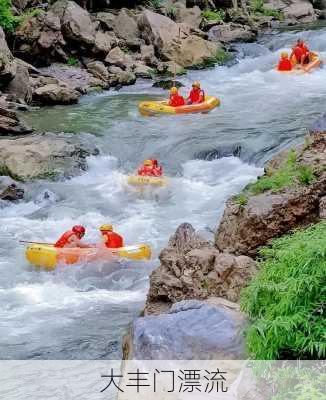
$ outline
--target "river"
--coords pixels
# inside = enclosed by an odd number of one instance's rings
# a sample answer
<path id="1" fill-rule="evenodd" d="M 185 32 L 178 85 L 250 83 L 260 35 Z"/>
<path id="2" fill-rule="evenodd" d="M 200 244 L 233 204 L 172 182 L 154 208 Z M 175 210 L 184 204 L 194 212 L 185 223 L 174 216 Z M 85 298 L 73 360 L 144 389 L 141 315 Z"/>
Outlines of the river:
<path id="1" fill-rule="evenodd" d="M 121 340 L 130 322 L 140 312 L 146 297 L 149 273 L 158 265 L 157 255 L 179 224 L 186 221 L 191 223 L 210 239 L 222 213 L 226 199 L 262 173 L 262 164 L 281 149 L 301 140 L 310 124 L 325 110 L 326 91 L 325 87 L 326 69 L 321 69 L 309 75 L 282 75 L 273 70 L 281 50 L 289 47 L 300 35 L 294 31 L 263 36 L 256 44 L 238 44 L 239 62 L 232 66 L 220 66 L 210 70 L 192 71 L 180 79 L 188 88 L 193 79 L 199 79 L 206 92 L 220 97 L 222 105 L 208 115 L 168 116 L 145 118 L 138 115 L 137 104 L 141 99 L 162 98 L 163 90 L 151 88 L 151 82 L 142 81 L 131 87 L 83 97 L 78 105 L 47 108 L 24 114 L 24 118 L 39 131 L 72 132 L 95 142 L 101 151 L 101 156 L 89 158 L 89 170 L 81 176 L 61 182 L 39 182 L 30 184 L 26 200 L 18 204 L 1 204 L 0 213 L 0 359 L 119 359 L 121 355 Z M 18 244 L 18 239 L 53 241 L 65 230 L 78 223 L 87 226 L 87 241 L 99 241 L 98 227 L 103 223 L 113 223 L 117 231 L 125 237 L 127 243 L 147 242 L 153 247 L 154 257 L 150 262 L 80 265 L 68 268 L 60 267 L 52 272 L 37 271 L 24 260 L 24 247 Z M 166 174 L 171 176 L 170 186 L 153 197 L 149 192 L 142 195 L 126 190 L 125 175 L 132 173 L 143 158 L 157 157 L 163 164 Z M 300 32 L 313 49 L 326 56 L 326 29 Z M 48 199 L 42 199 L 45 190 L 51 194 Z"/>

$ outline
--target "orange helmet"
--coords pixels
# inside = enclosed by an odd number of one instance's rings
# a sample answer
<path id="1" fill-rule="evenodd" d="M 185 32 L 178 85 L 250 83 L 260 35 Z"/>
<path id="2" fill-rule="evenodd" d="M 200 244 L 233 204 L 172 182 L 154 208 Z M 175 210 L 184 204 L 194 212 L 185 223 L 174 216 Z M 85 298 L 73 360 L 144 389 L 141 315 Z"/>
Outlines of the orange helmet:
<path id="1" fill-rule="evenodd" d="M 152 160 L 148 159 L 144 161 L 143 165 L 146 166 L 152 166 L 153 164 Z"/>
<path id="2" fill-rule="evenodd" d="M 192 87 L 195 87 L 199 89 L 201 88 L 201 85 L 199 81 L 194 81 L 192 85 Z"/>
<path id="3" fill-rule="evenodd" d="M 281 58 L 285 59 L 289 57 L 289 54 L 288 53 L 284 51 L 284 52 L 281 53 Z"/>
<path id="4" fill-rule="evenodd" d="M 170 90 L 170 94 L 174 95 L 178 93 L 178 91 L 177 87 L 173 86 Z"/>

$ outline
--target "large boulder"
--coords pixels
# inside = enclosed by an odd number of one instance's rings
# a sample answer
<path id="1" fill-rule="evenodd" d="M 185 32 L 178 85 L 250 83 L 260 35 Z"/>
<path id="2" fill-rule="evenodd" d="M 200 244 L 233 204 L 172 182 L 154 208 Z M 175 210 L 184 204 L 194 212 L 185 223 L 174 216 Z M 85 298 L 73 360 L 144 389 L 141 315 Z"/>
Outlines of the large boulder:
<path id="1" fill-rule="evenodd" d="M 163 61 L 174 61 L 185 68 L 195 64 L 199 64 L 203 62 L 207 59 L 215 56 L 218 49 L 217 44 L 205 40 L 200 37 L 190 34 L 191 29 L 186 25 L 176 23 L 167 17 L 148 10 L 143 12 L 138 21 L 138 25 L 141 32 L 141 35 L 148 45 L 152 44 L 155 48 L 156 52 L 160 55 Z"/>
<path id="2" fill-rule="evenodd" d="M 16 74 L 14 78 L 5 89 L 5 93 L 12 95 L 16 101 L 21 101 L 25 102 L 29 104 L 32 99 L 32 88 L 30 83 L 30 79 L 29 70 L 27 66 L 23 63 L 22 63 L 17 58 L 17 70 Z"/>
<path id="3" fill-rule="evenodd" d="M 237 257 L 231 254 L 221 253 L 212 245 L 197 235 L 193 227 L 189 224 L 182 224 L 171 238 L 168 247 L 161 252 L 160 257 L 161 265 L 150 275 L 150 287 L 148 295 L 148 304 L 164 301 L 172 303 L 186 299 L 204 299 L 212 296 L 223 297 L 231 301 L 238 301 L 241 290 L 256 271 L 255 263 L 251 258 L 244 256 Z"/>
<path id="4" fill-rule="evenodd" d="M 100 23 L 101 27 L 105 30 L 113 30 L 114 25 L 116 17 L 114 14 L 106 12 L 100 12 L 96 14 L 96 20 Z"/>
<path id="5" fill-rule="evenodd" d="M 159 315 L 142 317 L 135 320 L 132 326 L 131 331 L 124 344 L 124 358 L 140 360 L 222 360 L 241 359 L 245 358 L 244 341 L 241 333 L 245 325 L 245 318 L 239 311 L 237 305 L 218 298 L 213 298 L 206 302 L 191 300 L 175 303 L 167 313 Z"/>
<path id="6" fill-rule="evenodd" d="M 18 116 L 15 111 L 9 109 L 9 104 L 4 101 L 0 99 L 0 135 L 23 135 L 31 133 L 32 129 L 27 126 L 22 122 Z"/>
<path id="7" fill-rule="evenodd" d="M 70 104 L 77 103 L 80 96 L 80 93 L 75 90 L 70 88 L 66 86 L 62 86 L 54 83 L 52 83 L 40 87 L 34 90 L 33 97 L 34 101 L 43 105 L 66 104 Z"/>
<path id="8" fill-rule="evenodd" d="M 283 14 L 287 22 L 294 22 L 300 21 L 301 23 L 305 23 L 315 21 L 317 17 L 311 2 L 307 0 L 269 0 L 264 2 L 264 6 L 271 9 L 281 11 Z"/>
<path id="9" fill-rule="evenodd" d="M 225 43 L 236 41 L 250 42 L 256 39 L 256 33 L 250 26 L 229 22 L 231 23 L 225 23 L 220 25 L 216 25 L 211 28 L 208 33 L 210 40 L 215 41 L 219 41 Z"/>
<path id="10" fill-rule="evenodd" d="M 126 9 L 122 9 L 117 16 L 114 21 L 113 25 L 113 29 L 118 38 L 124 39 L 129 47 L 139 47 L 140 45 L 139 32 L 136 20 L 134 16 L 130 11 Z"/>
<path id="11" fill-rule="evenodd" d="M 105 60 L 106 63 L 112 65 L 117 66 L 123 69 L 131 68 L 133 64 L 133 60 L 131 56 L 123 51 L 118 47 L 114 47 L 108 54 Z"/>
<path id="12" fill-rule="evenodd" d="M 95 38 L 96 29 L 97 25 L 93 22 L 89 13 L 73 1 L 65 0 L 59 0 L 51 6 L 51 11 L 60 18 L 62 31 L 65 37 L 70 40 L 85 44 L 90 45 L 94 44 Z"/>
<path id="13" fill-rule="evenodd" d="M 93 51 L 96 53 L 102 53 L 106 55 L 114 46 L 117 46 L 118 42 L 118 41 L 114 34 L 108 32 L 98 31 L 97 30 L 95 37 L 95 39 Z"/>
<path id="14" fill-rule="evenodd" d="M 0 176 L 0 199 L 6 201 L 16 201 L 20 200 L 24 198 L 24 188 L 11 178 L 7 176 Z"/>
<path id="15" fill-rule="evenodd" d="M 81 142 L 74 137 L 62 136 L 51 134 L 45 134 L 41 135 L 30 135 L 26 137 L 13 140 L 0 139 L 0 155 L 1 169 L 7 171 L 7 174 L 19 180 L 24 180 L 40 178 L 51 179 L 58 178 L 61 176 L 70 177 L 87 168 L 86 157 L 98 153 L 97 149 L 89 143 Z"/>
<path id="16" fill-rule="evenodd" d="M 179 4 L 176 7 L 176 22 L 182 23 L 186 23 L 187 24 L 193 28 L 198 29 L 200 26 L 203 18 L 202 17 L 202 13 L 199 7 L 197 6 L 189 8 L 188 9 L 185 5 L 177 3 Z"/>
<path id="17" fill-rule="evenodd" d="M 16 73 L 17 66 L 14 58 L 7 44 L 4 32 L 0 25 L 0 87 L 5 85 L 13 79 Z"/>
<path id="18" fill-rule="evenodd" d="M 215 244 L 220 251 L 229 252 L 236 254 L 254 255 L 259 247 L 265 245 L 270 240 L 305 224 L 316 221 L 319 216 L 319 201 L 326 193 L 326 132 L 310 136 L 310 143 L 303 147 L 297 158 L 299 163 L 313 169 L 316 179 L 308 185 L 298 183 L 292 186 L 284 188 L 278 193 L 268 191 L 261 194 L 249 197 L 247 204 L 241 206 L 233 197 L 228 201 L 221 221 L 215 236 Z M 280 166 L 279 158 L 277 162 L 273 167 Z"/>

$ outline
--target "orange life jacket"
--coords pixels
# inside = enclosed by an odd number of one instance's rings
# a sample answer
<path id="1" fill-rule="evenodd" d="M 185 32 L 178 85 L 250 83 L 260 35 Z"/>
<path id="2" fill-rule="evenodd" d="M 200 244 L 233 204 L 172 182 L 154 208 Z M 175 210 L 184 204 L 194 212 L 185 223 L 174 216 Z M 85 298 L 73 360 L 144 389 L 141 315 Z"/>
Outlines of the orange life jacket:
<path id="1" fill-rule="evenodd" d="M 192 104 L 193 103 L 204 102 L 205 99 L 205 95 L 203 90 L 197 88 L 193 88 L 190 93 L 189 96 L 189 98 Z"/>
<path id="2" fill-rule="evenodd" d="M 145 166 L 141 166 L 138 170 L 138 175 L 143 176 L 151 176 L 158 177 L 163 175 L 162 167 L 157 165 L 157 161 L 155 167 L 155 162 L 152 167 Z"/>
<path id="3" fill-rule="evenodd" d="M 288 59 L 281 59 L 279 62 L 278 66 L 278 70 L 281 71 L 291 71 L 292 69 L 292 64 L 290 60 Z"/>
<path id="4" fill-rule="evenodd" d="M 173 107 L 183 106 L 185 104 L 185 100 L 184 100 L 183 96 L 179 95 L 180 94 L 170 95 L 169 105 Z"/>
<path id="5" fill-rule="evenodd" d="M 70 242 L 70 240 L 74 235 L 77 239 L 77 235 L 71 230 L 70 230 L 66 232 L 58 239 L 59 240 L 55 243 L 54 247 L 59 248 L 63 248 L 69 244 Z"/>
<path id="6" fill-rule="evenodd" d="M 120 248 L 124 246 L 123 239 L 120 235 L 115 232 L 104 232 L 103 235 L 105 238 L 105 244 L 107 248 Z"/>

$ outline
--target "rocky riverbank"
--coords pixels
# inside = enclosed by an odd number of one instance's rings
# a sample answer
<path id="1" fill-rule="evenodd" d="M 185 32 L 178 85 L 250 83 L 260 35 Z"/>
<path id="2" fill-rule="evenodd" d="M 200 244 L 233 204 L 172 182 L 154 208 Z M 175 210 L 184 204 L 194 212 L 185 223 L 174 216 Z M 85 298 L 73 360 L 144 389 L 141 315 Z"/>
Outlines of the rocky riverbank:
<path id="1" fill-rule="evenodd" d="M 168 355 L 168 359 L 197 358 L 215 358 L 217 353 L 223 359 L 223 347 L 228 358 L 236 358 L 245 353 L 240 333 L 246 325 L 246 316 L 240 313 L 238 304 L 240 292 L 257 273 L 257 250 L 263 246 L 268 245 L 271 240 L 301 227 L 316 223 L 325 217 L 326 181 L 326 115 L 315 123 L 306 139 L 304 144 L 285 151 L 273 158 L 266 166 L 265 174 L 254 183 L 246 187 L 240 195 L 232 197 L 227 203 L 224 214 L 216 230 L 214 243 L 209 242 L 200 237 L 192 226 L 186 223 L 179 226 L 175 234 L 171 237 L 167 248 L 163 249 L 160 255 L 160 266 L 151 274 L 149 291 L 143 316 L 134 321 L 124 346 L 124 357 L 137 359 L 148 358 L 162 359 Z M 231 315 L 224 310 L 231 307 L 237 313 Z M 238 348 L 236 352 L 227 351 L 234 345 Z M 207 314 L 210 307 L 215 307 L 208 319 Z M 179 339 L 179 332 L 184 332 L 184 337 Z"/>

